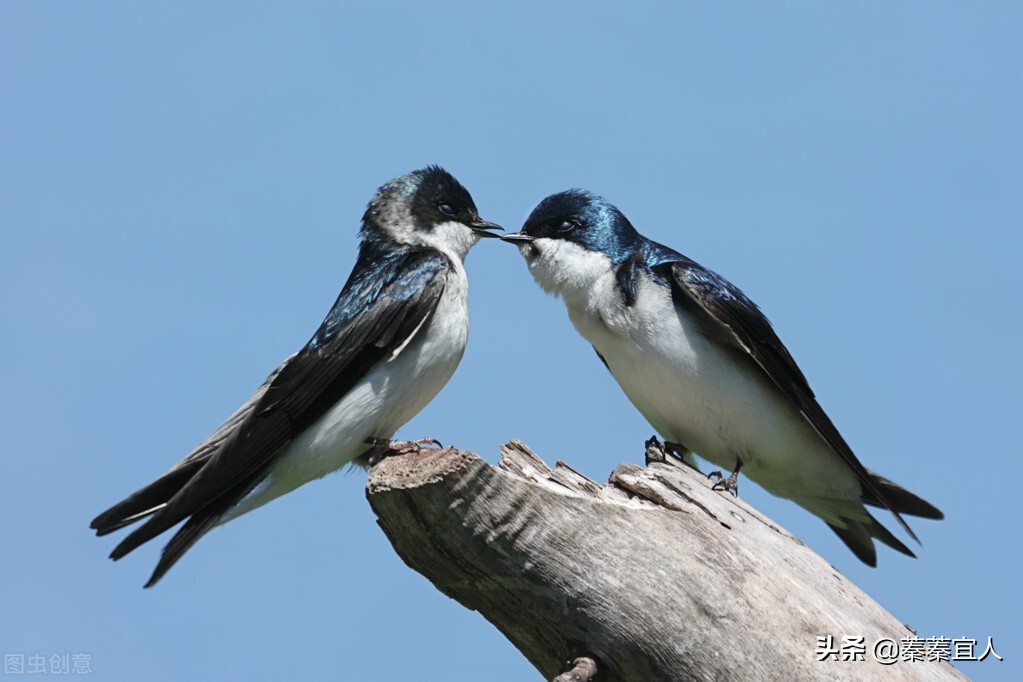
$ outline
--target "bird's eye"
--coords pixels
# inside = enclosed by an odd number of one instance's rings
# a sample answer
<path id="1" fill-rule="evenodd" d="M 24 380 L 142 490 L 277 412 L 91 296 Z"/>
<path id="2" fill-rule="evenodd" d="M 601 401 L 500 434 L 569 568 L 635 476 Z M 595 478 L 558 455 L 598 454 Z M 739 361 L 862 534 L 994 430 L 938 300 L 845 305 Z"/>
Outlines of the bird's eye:
<path id="1" fill-rule="evenodd" d="M 440 212 L 446 215 L 451 216 L 455 215 L 455 211 L 453 207 L 449 204 L 443 202 L 438 204 L 438 208 Z"/>
<path id="2" fill-rule="evenodd" d="M 574 230 L 580 226 L 580 224 L 577 220 L 573 219 L 566 219 L 559 225 L 558 231 L 562 233 L 568 233 Z"/>

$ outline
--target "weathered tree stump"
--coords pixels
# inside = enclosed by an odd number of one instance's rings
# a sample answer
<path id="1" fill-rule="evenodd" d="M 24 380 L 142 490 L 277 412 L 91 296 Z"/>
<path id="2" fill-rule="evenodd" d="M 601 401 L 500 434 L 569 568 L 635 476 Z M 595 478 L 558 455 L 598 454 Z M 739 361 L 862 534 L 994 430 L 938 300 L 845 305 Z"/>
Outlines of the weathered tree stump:
<path id="1" fill-rule="evenodd" d="M 491 621 L 548 680 L 572 668 L 580 680 L 594 677 L 585 658 L 596 664 L 598 680 L 966 680 L 947 662 L 901 662 L 882 666 L 872 655 L 873 642 L 913 636 L 911 631 L 801 542 L 740 499 L 712 490 L 704 475 L 649 448 L 655 459 L 646 466 L 619 464 L 606 485 L 598 484 L 559 462 L 553 471 L 520 441 L 504 445 L 499 470 L 472 453 L 451 448 L 385 459 L 370 470 L 367 496 L 381 526 L 401 558 L 445 594 Z M 863 636 L 866 651 L 861 661 L 818 660 L 818 636 L 832 635 L 837 649 L 846 635 Z"/>

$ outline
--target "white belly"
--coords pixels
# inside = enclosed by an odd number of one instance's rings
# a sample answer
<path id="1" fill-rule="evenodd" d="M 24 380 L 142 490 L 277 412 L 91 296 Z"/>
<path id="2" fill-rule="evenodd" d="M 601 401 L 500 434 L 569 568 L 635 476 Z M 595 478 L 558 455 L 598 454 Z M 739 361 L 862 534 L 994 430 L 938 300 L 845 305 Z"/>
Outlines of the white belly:
<path id="1" fill-rule="evenodd" d="M 725 470 L 733 470 L 739 461 L 743 464 L 742 472 L 776 495 L 796 499 L 809 506 L 814 498 L 859 498 L 859 485 L 850 469 L 754 363 L 708 339 L 687 312 L 676 309 L 667 288 L 640 277 L 636 304 L 627 308 L 615 292 L 613 278 L 591 287 L 589 297 L 569 303 L 569 315 L 577 329 L 601 353 L 626 395 L 663 438 L 681 444 Z"/>
<path id="2" fill-rule="evenodd" d="M 396 356 L 376 366 L 335 405 L 292 442 L 285 453 L 278 458 L 269 475 L 221 519 L 224 523 L 304 484 L 338 470 L 367 451 L 366 439 L 371 437 L 388 438 L 426 406 L 450 379 L 462 357 L 468 337 L 467 287 L 464 273 L 459 264 L 451 274 L 442 298 L 429 321 Z"/>

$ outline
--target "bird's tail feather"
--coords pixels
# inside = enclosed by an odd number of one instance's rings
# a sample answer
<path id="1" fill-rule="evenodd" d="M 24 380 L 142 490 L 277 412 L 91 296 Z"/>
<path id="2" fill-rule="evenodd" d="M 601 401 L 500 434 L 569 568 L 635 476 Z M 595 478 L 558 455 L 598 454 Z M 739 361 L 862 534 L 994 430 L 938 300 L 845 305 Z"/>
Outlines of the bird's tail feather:
<path id="1" fill-rule="evenodd" d="M 202 459 L 186 460 L 157 479 L 97 516 L 90 524 L 90 528 L 96 531 L 97 536 L 104 536 L 156 513 L 186 485 L 205 463 Z"/>
<path id="2" fill-rule="evenodd" d="M 875 519 L 868 514 L 868 521 L 863 521 L 847 519 L 845 527 L 830 523 L 827 524 L 860 560 L 872 567 L 876 566 L 876 550 L 873 540 L 875 539 L 902 553 L 911 557 L 915 557 L 912 551 L 886 528 Z"/>
<path id="3" fill-rule="evenodd" d="M 180 487 L 159 504 L 142 512 L 133 512 L 134 506 L 128 504 L 135 498 L 142 500 L 158 500 L 157 491 L 162 495 L 171 489 L 169 484 L 162 487 L 156 486 L 171 474 L 176 473 L 180 468 L 170 472 L 131 497 L 97 518 L 93 525 L 101 535 L 149 516 L 148 520 L 123 539 L 110 554 L 110 559 L 119 560 L 134 550 L 187 518 L 187 520 L 163 549 L 158 564 L 145 587 L 151 587 L 204 535 L 215 526 L 236 500 L 235 496 L 227 495 L 193 510 L 189 504 L 180 504 L 180 498 L 188 494 L 188 484 L 193 481 L 193 477 L 183 478 Z M 148 497 L 141 494 L 152 488 L 155 490 Z M 122 517 L 116 512 L 125 511 L 126 516 Z"/>
<path id="4" fill-rule="evenodd" d="M 919 517 L 939 520 L 944 518 L 943 513 L 933 505 L 897 484 L 873 471 L 866 469 L 874 488 L 883 495 L 884 501 L 878 499 L 868 487 L 864 486 L 863 503 L 873 506 L 884 508 L 889 507 L 894 513 L 902 513 Z"/>
<path id="5" fill-rule="evenodd" d="M 228 505 L 216 505 L 215 507 L 205 509 L 193 515 L 175 534 L 162 551 L 160 559 L 154 571 L 144 587 L 149 588 L 156 584 L 171 567 L 204 535 L 214 527 L 223 515 Z"/>
<path id="6" fill-rule="evenodd" d="M 203 535 L 216 525 L 226 511 L 238 498 L 251 489 L 251 485 L 231 491 L 239 493 L 233 497 L 229 494 L 212 503 L 180 505 L 169 514 L 167 508 L 176 497 L 187 496 L 187 488 L 224 447 L 229 447 L 241 426 L 260 403 L 273 381 L 292 359 L 294 355 L 285 359 L 241 406 L 219 427 L 171 470 L 93 519 L 90 526 L 100 537 L 149 517 L 148 521 L 127 536 L 111 553 L 111 559 L 119 559 L 139 546 L 190 516 L 164 549 L 157 567 L 146 586 L 151 587 Z"/>

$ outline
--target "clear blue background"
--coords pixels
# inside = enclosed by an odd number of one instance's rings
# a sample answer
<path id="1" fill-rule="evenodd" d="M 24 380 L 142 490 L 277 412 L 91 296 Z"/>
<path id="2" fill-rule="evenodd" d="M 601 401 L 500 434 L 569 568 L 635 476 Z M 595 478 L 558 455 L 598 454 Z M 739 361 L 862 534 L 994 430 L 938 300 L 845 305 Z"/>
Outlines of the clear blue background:
<path id="1" fill-rule="evenodd" d="M 539 679 L 534 669 L 483 619 L 444 597 L 394 555 L 364 499 L 364 472 L 331 476 L 211 533 L 153 590 L 141 590 L 163 542 L 151 543 L 115 565 L 105 559 L 116 539 L 94 539 L 86 525 L 95 514 L 165 470 L 221 422 L 280 361 L 310 337 L 352 268 L 360 214 L 378 184 L 428 163 L 444 164 L 471 190 L 484 216 L 515 230 L 541 197 L 575 185 L 597 191 L 619 205 L 640 230 L 713 268 L 744 288 L 770 316 L 825 406 L 863 461 L 942 507 L 948 520 L 913 523 L 923 542 L 916 561 L 882 548 L 878 569 L 863 567 L 818 519 L 746 483 L 742 495 L 797 535 L 922 636 L 989 637 L 1005 660 L 962 666 L 976 680 L 1020 678 L 1020 636 L 1020 251 L 1023 222 L 1023 6 L 1013 2 L 797 3 L 538 3 L 508 3 L 101 3 L 3 2 L 0 9 L 0 435 L 4 450 L 0 490 L 0 650 L 7 653 L 89 652 L 96 679 L 475 679 L 484 666 L 493 680 Z M 512 246 L 486 241 L 469 256 L 473 334 L 464 361 L 448 387 L 400 435 L 432 435 L 496 460 L 498 444 L 514 437 L 603 481 L 619 460 L 641 461 L 643 440 L 652 433 L 571 327 L 560 302 L 541 294 Z M 719 642 L 722 656 L 742 643 Z"/>

